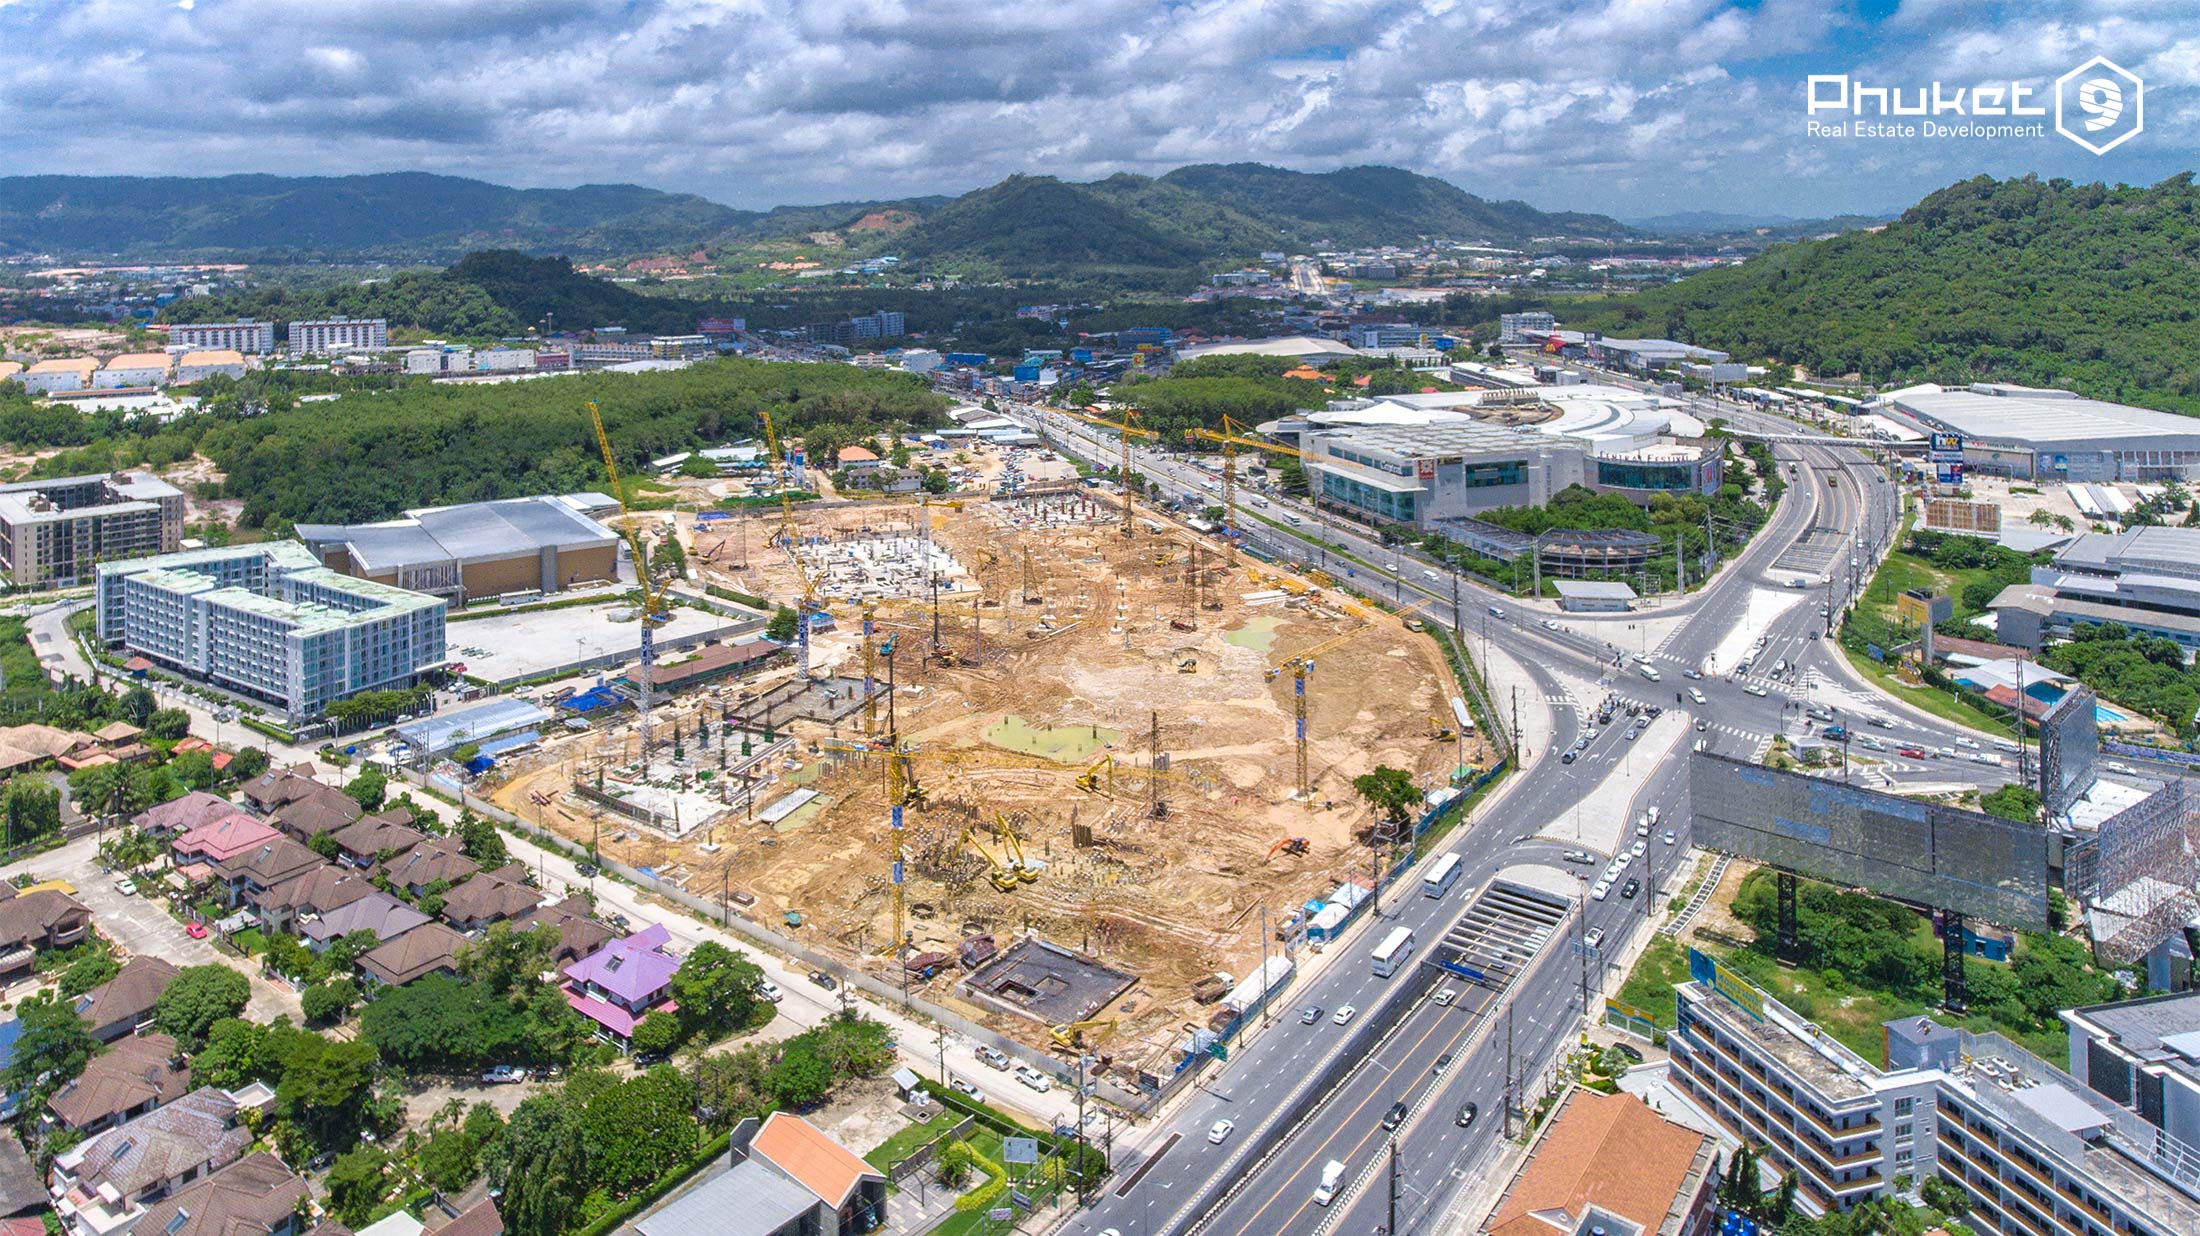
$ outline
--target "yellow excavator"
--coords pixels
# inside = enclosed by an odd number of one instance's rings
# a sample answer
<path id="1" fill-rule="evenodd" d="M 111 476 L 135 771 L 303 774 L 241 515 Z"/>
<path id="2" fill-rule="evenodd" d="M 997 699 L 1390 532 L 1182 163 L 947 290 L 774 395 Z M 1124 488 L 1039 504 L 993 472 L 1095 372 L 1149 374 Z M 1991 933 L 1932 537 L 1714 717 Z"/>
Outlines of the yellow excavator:
<path id="1" fill-rule="evenodd" d="M 1112 1018 L 1082 1020 L 1051 1027 L 1050 1034 L 1056 1046 L 1065 1051 L 1080 1050 L 1084 1045 L 1084 1037 L 1087 1032 L 1095 1032 L 1097 1040 L 1112 1034 L 1118 1026 L 1118 1021 Z"/>
<path id="2" fill-rule="evenodd" d="M 1007 818 L 1000 812 L 995 813 L 996 836 L 1011 870 L 1021 883 L 1036 883 L 1043 865 L 1030 860 L 1024 853 L 1020 840 Z"/>
<path id="3" fill-rule="evenodd" d="M 988 880 L 998 890 L 1004 892 L 1014 892 L 1019 885 L 1018 871 L 986 847 L 978 837 L 974 826 L 967 827 L 961 839 L 962 843 L 987 861 L 990 867 Z"/>

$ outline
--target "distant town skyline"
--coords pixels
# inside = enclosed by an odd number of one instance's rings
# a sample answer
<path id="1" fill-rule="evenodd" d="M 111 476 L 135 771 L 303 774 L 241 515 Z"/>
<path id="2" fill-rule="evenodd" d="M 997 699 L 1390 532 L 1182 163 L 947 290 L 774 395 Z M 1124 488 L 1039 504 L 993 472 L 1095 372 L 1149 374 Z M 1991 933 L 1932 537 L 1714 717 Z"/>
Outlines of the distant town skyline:
<path id="1" fill-rule="evenodd" d="M 528 187 L 627 181 L 747 208 L 960 193 L 1020 172 L 1083 179 L 1205 162 L 1257 161 L 1311 171 L 1378 162 L 1441 177 L 1482 196 L 1636 219 L 1697 210 L 1759 218 L 1895 212 L 1936 188 L 1981 172 L 2148 184 L 2194 167 L 2200 5 L 2058 1 L 2020 6 L 1941 0 L 1648 0 L 1543 4 L 1108 0 L 1044 8 L 982 0 L 937 4 L 523 0 L 325 0 L 305 7 L 268 0 L 0 0 L 0 106 L 10 118 L 10 173 L 189 175 L 424 170 Z M 2017 86 L 2048 111 L 2036 136 L 1813 137 L 1805 97 L 1814 74 L 1895 88 Z M 2096 156 L 2054 132 L 2054 80 L 2099 54 L 2145 81 L 2145 132 Z"/>

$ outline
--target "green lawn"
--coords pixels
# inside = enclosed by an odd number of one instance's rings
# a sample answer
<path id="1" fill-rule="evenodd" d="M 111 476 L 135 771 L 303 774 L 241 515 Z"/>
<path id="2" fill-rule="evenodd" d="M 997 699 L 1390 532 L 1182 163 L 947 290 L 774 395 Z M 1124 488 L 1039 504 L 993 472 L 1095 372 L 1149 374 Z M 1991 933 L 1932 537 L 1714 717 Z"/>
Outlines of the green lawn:
<path id="1" fill-rule="evenodd" d="M 1836 643 L 1838 649 L 1858 672 L 1867 676 L 1878 688 L 1938 717 L 1975 729 L 1997 734 L 2008 732 L 2010 722 L 2004 718 L 1987 713 L 1948 693 L 1925 686 L 1908 684 L 1899 680 L 1887 665 L 1874 662 L 1867 656 Z"/>
<path id="2" fill-rule="evenodd" d="M 1689 980 L 1687 949 L 1666 936 L 1655 936 L 1615 997 L 1618 1001 L 1646 1012 L 1660 1029 L 1669 1030 L 1674 1027 L 1676 1008 L 1673 987 Z"/>
<path id="3" fill-rule="evenodd" d="M 929 1121 L 909 1124 L 863 1156 L 868 1163 L 883 1171 L 908 1156 L 922 1146 L 936 1139 L 954 1127 L 962 1117 L 961 1113 L 943 1109 Z"/>

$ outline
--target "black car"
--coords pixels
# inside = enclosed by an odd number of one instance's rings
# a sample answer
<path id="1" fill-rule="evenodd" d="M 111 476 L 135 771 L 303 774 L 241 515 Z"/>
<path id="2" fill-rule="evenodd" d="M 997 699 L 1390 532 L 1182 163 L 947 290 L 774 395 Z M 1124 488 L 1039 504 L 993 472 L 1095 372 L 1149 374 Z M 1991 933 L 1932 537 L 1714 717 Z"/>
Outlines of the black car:
<path id="1" fill-rule="evenodd" d="M 1622 888 L 1621 895 L 1623 899 L 1631 899 L 1637 895 L 1641 887 L 1639 879 L 1630 878 Z"/>
<path id="2" fill-rule="evenodd" d="M 833 990 L 837 987 L 837 983 L 833 976 L 820 970 L 812 970 L 807 977 L 812 983 L 828 991 Z"/>
<path id="3" fill-rule="evenodd" d="M 1637 1048 L 1625 1042 L 1615 1043 L 1616 1050 L 1630 1061 L 1636 1063 L 1642 1063 L 1644 1059 L 1643 1055 Z"/>
<path id="4" fill-rule="evenodd" d="M 1469 1102 L 1462 1107 L 1455 1118 L 1455 1122 L 1458 1127 L 1465 1128 L 1470 1127 L 1478 1114 L 1478 1108 L 1475 1103 Z"/>
<path id="5" fill-rule="evenodd" d="M 1382 1122 L 1382 1127 L 1387 1131 L 1393 1131 L 1399 1127 L 1405 1119 L 1407 1114 L 1407 1106 L 1405 1102 L 1400 1101 L 1394 1103 L 1385 1115 Z"/>
<path id="6" fill-rule="evenodd" d="M 1438 1058 L 1432 1069 L 1432 1075 L 1440 1075 L 1450 1066 L 1454 1058 L 1452 1053 L 1445 1053 Z"/>
<path id="7" fill-rule="evenodd" d="M 1575 762 L 1577 755 L 1576 751 L 1570 749 L 1562 754 L 1561 759 L 1562 764 L 1570 764 Z"/>
<path id="8" fill-rule="evenodd" d="M 600 869 L 595 863 L 583 862 L 576 865 L 576 872 L 583 878 L 593 878 L 600 873 Z"/>

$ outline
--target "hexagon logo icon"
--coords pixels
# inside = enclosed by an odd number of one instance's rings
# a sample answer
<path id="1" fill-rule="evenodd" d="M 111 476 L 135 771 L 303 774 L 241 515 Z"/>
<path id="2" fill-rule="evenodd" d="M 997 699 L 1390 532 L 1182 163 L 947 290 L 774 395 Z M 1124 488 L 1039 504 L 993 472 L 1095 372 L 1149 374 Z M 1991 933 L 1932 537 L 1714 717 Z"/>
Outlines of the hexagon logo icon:
<path id="1" fill-rule="evenodd" d="M 2097 55 L 2057 79 L 2055 89 L 2056 132 L 2098 156 L 2104 154 L 2144 131 L 2144 84 L 2142 79 L 2103 56 Z"/>

